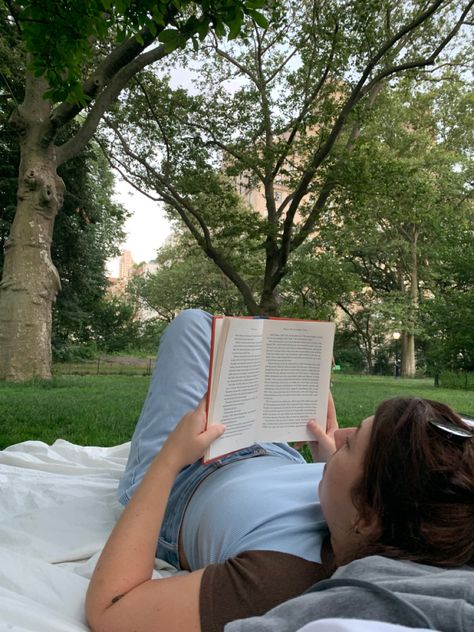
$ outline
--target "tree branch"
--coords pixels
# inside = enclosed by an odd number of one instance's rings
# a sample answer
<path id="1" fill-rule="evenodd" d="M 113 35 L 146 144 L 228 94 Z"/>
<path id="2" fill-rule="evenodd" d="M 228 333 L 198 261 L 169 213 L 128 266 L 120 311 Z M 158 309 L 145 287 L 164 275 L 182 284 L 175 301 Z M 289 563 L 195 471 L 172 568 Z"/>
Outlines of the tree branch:
<path id="1" fill-rule="evenodd" d="M 9 92 L 9 94 L 1 94 L 0 97 L 3 100 L 7 101 L 11 98 L 15 103 L 16 107 L 19 107 L 20 104 L 17 100 L 12 88 L 11 87 L 6 76 L 5 76 L 3 72 L 0 71 L 0 76 L 5 84 L 7 89 Z"/>
<path id="2" fill-rule="evenodd" d="M 287 157 L 300 126 L 310 107 L 319 94 L 328 77 L 331 66 L 334 56 L 338 30 L 339 30 L 339 26 L 336 22 L 332 43 L 331 50 L 327 64 L 314 90 L 304 103 L 300 113 L 296 120 L 291 124 L 292 128 L 284 150 L 280 156 L 275 166 L 273 173 L 273 177 L 276 177 L 284 162 Z M 289 198 L 289 195 L 279 208 L 279 214 L 284 210 L 285 203 Z"/>
<path id="3" fill-rule="evenodd" d="M 135 153 L 130 147 L 125 138 L 114 124 L 109 120 L 106 121 L 110 128 L 113 129 L 119 139 L 125 153 L 139 164 L 143 166 L 147 173 L 153 176 L 154 181 L 160 183 L 162 188 L 156 191 L 163 196 L 164 201 L 171 203 L 173 198 L 192 215 L 197 221 L 203 233 L 200 237 L 207 243 L 211 244 L 211 236 L 208 228 L 202 217 L 191 204 L 187 199 L 183 198 L 175 188 L 171 185 L 169 181 L 145 160 Z M 197 239 L 196 227 L 192 224 L 192 230 L 189 225 L 188 227 Z"/>
<path id="4" fill-rule="evenodd" d="M 99 123 L 107 109 L 133 76 L 146 66 L 166 56 L 164 45 L 160 45 L 150 51 L 139 56 L 118 71 L 108 85 L 101 93 L 95 102 L 82 126 L 75 136 L 62 145 L 57 150 L 57 164 L 59 165 L 80 153 L 95 133 Z"/>
<path id="5" fill-rule="evenodd" d="M 283 69 L 295 55 L 303 44 L 303 42 L 298 46 L 293 49 L 293 50 L 272 73 L 265 80 L 267 85 L 271 83 L 273 80 Z"/>
<path id="6" fill-rule="evenodd" d="M 99 65 L 97 69 L 83 82 L 82 87 L 84 94 L 92 101 L 99 93 L 105 89 L 108 84 L 119 71 L 126 66 L 145 50 L 155 39 L 149 30 L 145 28 L 139 33 L 143 39 L 143 43 L 139 43 L 136 37 L 130 38 L 111 51 Z M 74 118 L 78 113 L 84 109 L 84 105 L 73 103 L 64 102 L 53 110 L 50 119 L 55 128 L 57 129 Z"/>
<path id="7" fill-rule="evenodd" d="M 171 158 L 171 154 L 169 140 L 165 130 L 160 120 L 160 118 L 157 114 L 153 104 L 150 99 L 147 91 L 142 81 L 136 76 L 135 76 L 134 80 L 140 88 L 144 96 L 149 109 L 153 117 L 159 128 L 163 138 L 164 144 L 165 142 L 167 161 L 169 162 Z"/>
<path id="8" fill-rule="evenodd" d="M 259 314 L 259 308 L 248 285 L 229 262 L 214 248 L 211 241 L 207 242 L 195 229 L 194 225 L 189 219 L 184 208 L 174 199 L 170 199 L 169 203 L 177 212 L 183 221 L 195 238 L 198 244 L 209 258 L 213 261 L 238 289 L 242 296 L 245 304 L 250 314 L 255 315 Z"/>
<path id="9" fill-rule="evenodd" d="M 420 58 L 411 62 L 390 67 L 380 73 L 369 82 L 363 91 L 363 93 L 367 93 L 375 84 L 388 77 L 406 70 L 416 68 L 422 68 L 425 66 L 434 64 L 435 60 L 444 49 L 455 36 L 463 25 L 465 24 L 464 19 L 474 5 L 474 0 L 471 0 L 464 10 L 455 26 L 453 28 L 440 43 L 439 45 L 428 58 Z"/>
<path id="10" fill-rule="evenodd" d="M 265 55 L 276 43 L 280 41 L 280 38 L 284 35 L 286 31 L 286 27 L 284 27 L 279 30 L 275 31 L 274 37 L 270 39 L 265 46 L 262 47 L 262 51 Z"/>
<path id="11" fill-rule="evenodd" d="M 128 176 L 128 166 L 126 165 L 114 155 L 112 160 L 110 156 L 110 153 L 100 137 L 96 135 L 95 140 L 99 146 L 107 162 L 112 169 L 118 172 L 122 179 L 135 189 L 138 192 L 153 201 L 158 203 L 164 200 L 160 197 L 153 197 L 147 190 L 140 187 Z"/>
<path id="12" fill-rule="evenodd" d="M 286 264 L 290 246 L 295 214 L 303 197 L 307 193 L 309 185 L 319 167 L 330 152 L 340 134 L 348 116 L 358 102 L 384 78 L 396 72 L 400 72 L 409 67 L 425 64 L 427 60 L 421 59 L 406 64 L 402 64 L 380 73 L 365 86 L 366 81 L 376 65 L 384 56 L 391 49 L 403 38 L 409 34 L 432 16 L 444 0 L 438 0 L 420 14 L 407 25 L 401 28 L 398 32 L 382 45 L 378 51 L 367 64 L 357 84 L 353 89 L 335 122 L 326 142 L 313 156 L 294 193 L 286 216 L 283 229 L 281 255 L 278 270 L 278 276 L 284 275 L 284 271 Z M 428 60 L 439 54 L 459 29 L 463 19 L 474 3 L 472 0 L 455 26 L 442 41 Z M 324 193 L 322 200 L 327 198 L 326 192 L 323 187 L 322 195 Z"/>
<path id="13" fill-rule="evenodd" d="M 143 166 L 148 173 L 153 176 L 154 182 L 161 184 L 160 188 L 154 187 L 162 200 L 172 206 L 177 212 L 198 244 L 208 257 L 212 259 L 221 270 L 234 284 L 241 293 L 248 310 L 252 314 L 258 314 L 258 307 L 250 289 L 243 279 L 221 254 L 213 246 L 210 232 L 202 216 L 192 204 L 187 199 L 183 198 L 173 186 L 147 162 L 133 152 L 122 134 L 112 125 L 108 123 L 117 135 L 126 154 Z M 190 216 L 195 218 L 202 231 L 202 235 L 197 229 Z"/>
<path id="14" fill-rule="evenodd" d="M 21 35 L 22 31 L 19 19 L 21 12 L 21 8 L 15 3 L 10 0 L 5 0 L 5 3 L 7 6 L 11 16 L 13 19 L 17 28 L 19 34 Z"/>
<path id="15" fill-rule="evenodd" d="M 432 68 L 423 68 L 422 72 L 426 74 L 432 74 L 444 68 L 465 68 L 471 70 L 474 64 L 474 57 L 470 57 L 462 62 L 445 62 L 438 65 Z M 425 80 L 429 81 L 437 81 L 439 82 L 448 80 L 443 76 L 437 78 L 433 77 Z"/>
<path id="16" fill-rule="evenodd" d="M 240 70 L 241 72 L 249 77 L 256 86 L 258 81 L 256 76 L 251 73 L 248 68 L 244 66 L 234 58 L 225 51 L 219 48 L 217 42 L 217 38 L 215 41 L 214 48 L 217 54 L 225 59 L 230 63 Z"/>
<path id="17" fill-rule="evenodd" d="M 395 35 L 382 45 L 379 50 L 367 64 L 357 84 L 353 89 L 335 122 L 326 142 L 314 155 L 295 193 L 287 215 L 288 223 L 292 223 L 300 201 L 302 197 L 306 194 L 307 188 L 313 177 L 317 169 L 329 153 L 338 137 L 349 114 L 358 102 L 368 91 L 363 92 L 364 84 L 376 65 L 389 50 L 394 47 L 397 42 L 416 28 L 422 23 L 431 17 L 444 0 L 437 0 L 432 6 L 421 14 L 409 24 L 398 31 Z"/>
<path id="18" fill-rule="evenodd" d="M 211 144 L 232 156 L 243 165 L 254 172 L 263 183 L 265 177 L 264 173 L 260 170 L 256 164 L 248 159 L 245 155 L 239 153 L 230 145 L 218 140 L 212 128 L 202 123 L 195 122 L 191 123 L 181 118 L 175 114 L 176 119 L 184 125 L 192 129 L 190 130 L 196 129 L 201 130 L 208 134 L 212 139 Z"/>
<path id="19" fill-rule="evenodd" d="M 293 251 L 299 247 L 306 239 L 311 234 L 331 192 L 337 184 L 337 181 L 329 176 L 326 181 L 314 206 L 307 219 L 298 233 L 289 245 L 289 252 Z M 352 129 L 346 144 L 345 151 L 346 155 L 351 153 L 355 147 L 361 131 L 360 123 L 355 123 Z M 373 86 L 366 104 L 366 110 L 370 109 L 379 95 L 382 89 L 384 84 L 378 83 Z M 337 171 L 337 165 L 332 171 Z M 344 159 L 341 158 L 339 162 Z"/>
<path id="20" fill-rule="evenodd" d="M 365 330 L 360 324 L 354 316 L 340 301 L 335 304 L 340 307 L 349 318 L 353 325 L 356 331 L 357 344 L 360 350 L 364 355 L 370 367 L 371 359 L 371 350 L 369 326 L 369 314 L 365 319 Z M 362 345 L 360 342 L 359 337 L 362 341 Z"/>

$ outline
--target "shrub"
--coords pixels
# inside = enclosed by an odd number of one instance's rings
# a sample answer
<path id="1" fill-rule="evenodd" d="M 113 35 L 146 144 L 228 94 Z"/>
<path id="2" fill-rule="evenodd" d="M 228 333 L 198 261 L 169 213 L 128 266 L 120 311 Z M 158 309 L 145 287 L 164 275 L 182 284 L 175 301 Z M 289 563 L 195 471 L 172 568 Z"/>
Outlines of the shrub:
<path id="1" fill-rule="evenodd" d="M 464 372 L 463 371 L 457 372 L 448 371 L 444 371 L 440 373 L 439 380 L 439 386 L 444 388 L 459 389 L 470 390 L 474 390 L 474 373 Z"/>

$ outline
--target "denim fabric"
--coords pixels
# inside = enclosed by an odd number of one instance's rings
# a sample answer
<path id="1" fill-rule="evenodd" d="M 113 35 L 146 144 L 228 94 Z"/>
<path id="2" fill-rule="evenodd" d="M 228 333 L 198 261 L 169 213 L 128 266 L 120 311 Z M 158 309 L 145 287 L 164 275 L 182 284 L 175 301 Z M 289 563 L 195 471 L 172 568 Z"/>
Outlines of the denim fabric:
<path id="1" fill-rule="evenodd" d="M 185 413 L 195 408 L 202 397 L 207 392 L 212 318 L 208 313 L 198 310 L 185 310 L 166 329 L 161 339 L 155 368 L 145 402 L 132 438 L 130 452 L 125 472 L 120 482 L 118 492 L 119 501 L 125 505 L 133 495 L 154 457 L 158 453 L 167 437 Z M 164 518 L 157 548 L 157 556 L 179 568 L 178 551 L 178 535 L 186 507 L 194 491 L 202 480 L 220 468 L 235 461 L 258 456 L 277 455 L 296 463 L 305 463 L 301 455 L 286 444 L 263 443 L 250 446 L 207 465 L 197 462 L 183 469 L 174 483 Z"/>

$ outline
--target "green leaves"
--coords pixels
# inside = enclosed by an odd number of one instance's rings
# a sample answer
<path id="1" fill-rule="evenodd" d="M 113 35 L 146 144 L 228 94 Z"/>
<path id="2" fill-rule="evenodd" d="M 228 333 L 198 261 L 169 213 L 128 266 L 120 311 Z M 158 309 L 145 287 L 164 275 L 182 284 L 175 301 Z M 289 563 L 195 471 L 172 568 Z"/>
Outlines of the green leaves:
<path id="1" fill-rule="evenodd" d="M 248 10 L 247 12 L 249 16 L 253 18 L 257 25 L 264 29 L 268 28 L 269 24 L 268 20 L 266 19 L 264 15 L 255 10 Z"/>
<path id="2" fill-rule="evenodd" d="M 78 88 L 80 75 L 86 61 L 90 58 L 94 43 L 106 37 L 113 19 L 113 15 L 104 13 L 104 7 L 101 0 L 92 0 L 85 5 L 78 0 L 68 2 L 61 0 L 45 3 L 38 0 L 30 0 L 22 4 L 22 9 L 16 16 L 22 30 L 22 36 L 27 49 L 31 54 L 31 67 L 36 76 L 44 75 L 51 86 L 47 96 L 54 100 L 70 99 L 85 103 L 82 91 Z"/>
<path id="3" fill-rule="evenodd" d="M 227 36 L 231 39 L 238 38 L 247 15 L 263 28 L 267 27 L 267 19 L 257 10 L 266 6 L 263 0 L 168 0 L 90 0 L 86 3 L 81 0 L 26 0 L 17 11 L 16 18 L 20 24 L 25 45 L 31 56 L 31 68 L 37 76 L 45 76 L 50 87 L 45 96 L 54 101 L 78 102 L 82 107 L 88 102 L 80 86 L 96 51 L 104 45 L 109 46 L 113 42 L 118 45 L 133 37 L 144 48 L 158 36 L 165 45 L 166 54 L 185 46 L 190 39 L 195 49 L 212 29 L 219 38 Z"/>
<path id="4" fill-rule="evenodd" d="M 380 330 L 386 336 L 395 330 L 414 333 L 430 357 L 433 349 L 444 349 L 444 359 L 454 361 L 457 352 L 465 358 L 472 357 L 467 351 L 468 346 L 456 330 L 464 330 L 469 320 L 456 318 L 464 303 L 462 293 L 474 287 L 473 260 L 469 261 L 469 252 L 474 251 L 472 235 L 472 204 L 466 195 L 472 174 L 465 138 L 473 133 L 473 118 L 463 116 L 469 86 L 450 79 L 448 83 L 417 85 L 411 80 L 387 88 L 380 96 L 362 130 L 358 144 L 337 174 L 339 193 L 333 212 L 320 234 L 323 244 L 348 261 L 363 284 L 364 292 L 347 296 L 345 302 L 354 322 L 371 301 L 380 318 L 367 320 L 367 332 Z M 462 285 L 461 269 L 471 277 L 467 285 Z M 452 135 L 451 129 L 462 127 L 463 133 Z M 445 101 L 447 89 L 450 93 L 449 104 Z M 453 263 L 462 261 L 462 268 Z M 383 336 L 379 344 L 386 345 Z"/>
<path id="5" fill-rule="evenodd" d="M 167 29 L 160 33 L 158 38 L 161 42 L 165 44 L 165 49 L 167 53 L 171 52 L 177 48 L 178 48 L 180 40 L 180 33 L 176 30 Z"/>

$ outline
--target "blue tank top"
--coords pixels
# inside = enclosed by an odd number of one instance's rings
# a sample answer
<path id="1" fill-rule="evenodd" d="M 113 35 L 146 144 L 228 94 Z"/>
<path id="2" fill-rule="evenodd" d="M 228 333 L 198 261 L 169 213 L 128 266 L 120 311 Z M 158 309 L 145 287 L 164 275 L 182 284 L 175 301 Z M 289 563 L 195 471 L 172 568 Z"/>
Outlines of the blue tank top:
<path id="1" fill-rule="evenodd" d="M 182 526 L 182 541 L 185 554 L 191 569 L 203 568 L 209 564 L 218 563 L 245 551 L 256 550 L 270 550 L 292 554 L 314 562 L 321 562 L 321 545 L 328 532 L 319 503 L 318 485 L 322 476 L 323 464 L 295 463 L 276 456 L 263 456 L 231 463 L 219 469 L 201 483 L 189 501 Z"/>

